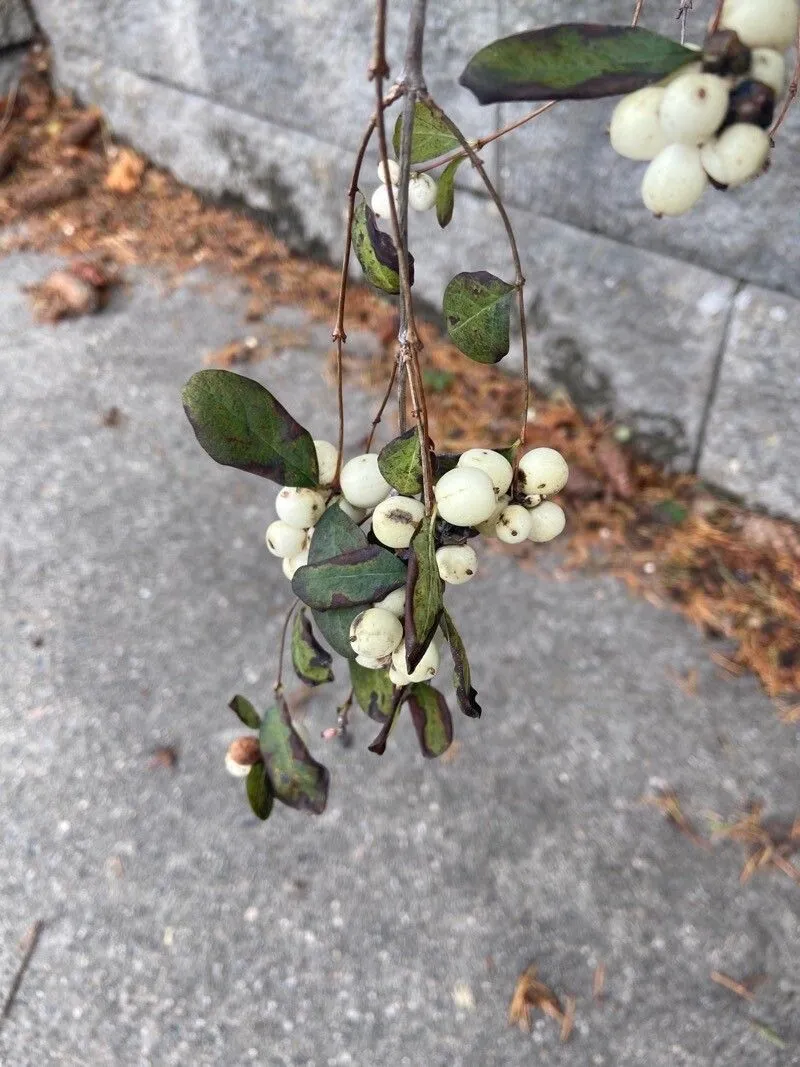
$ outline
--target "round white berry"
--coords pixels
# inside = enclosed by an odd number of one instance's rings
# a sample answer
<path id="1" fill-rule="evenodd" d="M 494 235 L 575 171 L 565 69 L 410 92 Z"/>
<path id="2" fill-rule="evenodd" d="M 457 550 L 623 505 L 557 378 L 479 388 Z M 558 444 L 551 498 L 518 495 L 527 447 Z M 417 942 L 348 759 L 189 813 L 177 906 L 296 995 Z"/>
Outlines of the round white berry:
<path id="1" fill-rule="evenodd" d="M 660 87 L 666 87 L 675 81 L 689 74 L 702 71 L 702 62 L 694 62 L 689 64 L 685 64 L 657 83 Z M 702 46 L 695 44 L 686 43 L 683 47 L 696 52 L 702 53 Z"/>
<path id="2" fill-rule="evenodd" d="M 246 777 L 253 765 L 262 759 L 259 743 L 255 736 L 248 735 L 234 739 L 226 752 L 225 761 L 226 768 L 232 776 L 241 778 Z"/>
<path id="3" fill-rule="evenodd" d="M 754 125 L 741 123 L 726 128 L 718 139 L 704 146 L 701 151 L 701 162 L 707 174 L 718 183 L 730 187 L 736 187 L 757 176 L 762 170 L 769 155 L 771 144 L 769 136 L 766 131 Z"/>
<path id="4" fill-rule="evenodd" d="M 366 656 L 356 655 L 355 662 L 361 666 L 373 670 L 385 669 L 391 663 L 391 657 L 389 656 L 378 659 Z"/>
<path id="5" fill-rule="evenodd" d="M 695 73 L 677 80 L 665 89 L 660 108 L 660 122 L 667 144 L 678 143 L 689 145 L 700 145 L 716 133 L 723 121 L 728 109 L 730 93 L 727 81 L 713 74 Z"/>
<path id="6" fill-rule="evenodd" d="M 495 509 L 492 514 L 485 522 L 476 525 L 476 527 L 483 536 L 492 537 L 496 537 L 496 524 L 501 514 L 510 503 L 510 496 L 504 493 L 497 501 Z"/>
<path id="7" fill-rule="evenodd" d="M 251 769 L 251 765 L 242 764 L 233 759 L 230 754 L 226 753 L 225 760 L 225 767 L 229 774 L 237 778 L 243 778 L 247 777 Z"/>
<path id="8" fill-rule="evenodd" d="M 767 47 L 782 50 L 790 47 L 795 40 L 798 26 L 798 9 L 797 0 L 725 0 L 719 25 L 723 28 L 735 30 L 742 42 L 752 48 Z"/>
<path id="9" fill-rule="evenodd" d="M 496 496 L 499 497 L 506 492 L 511 484 L 513 469 L 511 463 L 503 456 L 494 450 L 476 448 L 465 451 L 459 458 L 458 466 L 469 467 L 483 471 L 491 479 Z"/>
<path id="10" fill-rule="evenodd" d="M 568 481 L 569 468 L 563 456 L 557 450 L 547 447 L 537 447 L 524 454 L 520 459 L 519 466 L 523 492 L 527 494 L 552 495 L 562 490 Z"/>
<path id="11" fill-rule="evenodd" d="M 405 588 L 402 587 L 388 594 L 385 598 L 377 602 L 374 606 L 390 612 L 401 620 L 405 617 L 405 611 L 406 593 Z"/>
<path id="12" fill-rule="evenodd" d="M 425 510 L 423 503 L 413 498 L 402 496 L 390 496 L 377 504 L 372 516 L 372 530 L 378 541 L 389 548 L 398 549 L 408 547 L 418 525 L 424 516 Z"/>
<path id="13" fill-rule="evenodd" d="M 529 512 L 531 519 L 531 528 L 528 536 L 529 540 L 540 543 L 548 542 L 558 536 L 564 529 L 566 522 L 566 517 L 564 512 L 558 505 L 551 501 L 545 501 Z"/>
<path id="14" fill-rule="evenodd" d="M 456 466 L 441 477 L 434 487 L 434 491 L 439 513 L 445 521 L 457 526 L 468 527 L 485 521 L 495 512 L 496 498 L 492 481 L 486 473 L 475 468 L 464 466 Z"/>
<path id="15" fill-rule="evenodd" d="M 404 685 L 414 682 L 426 681 L 433 677 L 438 669 L 440 661 L 437 645 L 432 641 L 415 670 L 409 674 L 404 645 L 399 646 L 392 656 L 392 663 L 389 674 L 394 685 Z"/>
<path id="16" fill-rule="evenodd" d="M 377 218 L 387 219 L 391 218 L 390 196 L 389 189 L 385 184 L 381 184 L 375 190 L 371 198 L 371 208 Z"/>
<path id="17" fill-rule="evenodd" d="M 317 459 L 319 482 L 320 486 L 328 486 L 332 483 L 335 476 L 338 457 L 338 452 L 335 446 L 328 441 L 315 439 L 313 442 Z"/>
<path id="18" fill-rule="evenodd" d="M 517 544 L 527 539 L 531 529 L 532 523 L 529 511 L 517 504 L 512 504 L 503 511 L 496 524 L 496 535 L 498 539 L 507 544 Z"/>
<path id="19" fill-rule="evenodd" d="M 470 545 L 451 545 L 440 547 L 436 552 L 436 561 L 439 574 L 442 580 L 449 584 L 458 585 L 470 581 L 475 575 L 477 568 L 477 555 Z"/>
<path id="20" fill-rule="evenodd" d="M 618 154 L 628 159 L 639 161 L 648 161 L 653 159 L 668 143 L 661 126 L 659 115 L 659 111 L 665 91 L 663 87 L 650 86 L 624 96 L 614 109 L 609 130 L 611 145 Z"/>
<path id="21" fill-rule="evenodd" d="M 642 180 L 641 193 L 645 206 L 657 216 L 675 217 L 687 213 L 698 201 L 708 185 L 708 178 L 701 164 L 699 148 L 681 144 L 670 144 L 649 165 Z"/>
<path id="22" fill-rule="evenodd" d="M 777 97 L 782 96 L 786 85 L 786 66 L 784 57 L 780 52 L 767 48 L 755 48 L 752 52 L 752 56 L 750 77 L 757 81 L 767 85 L 773 89 Z"/>
<path id="23" fill-rule="evenodd" d="M 265 539 L 268 549 L 272 555 L 282 558 L 294 556 L 301 552 L 307 544 L 307 531 L 291 526 L 282 520 L 276 520 L 267 527 Z"/>
<path id="24" fill-rule="evenodd" d="M 372 607 L 357 616 L 351 625 L 349 638 L 351 646 L 357 655 L 374 660 L 381 660 L 391 655 L 403 639 L 403 629 L 398 617 L 384 609 Z"/>
<path id="25" fill-rule="evenodd" d="M 390 184 L 395 186 L 398 184 L 400 175 L 400 166 L 394 159 L 387 159 L 385 168 L 383 161 L 379 162 L 377 170 L 378 178 L 383 185 Z"/>
<path id="26" fill-rule="evenodd" d="M 305 488 L 284 487 L 278 494 L 276 501 L 276 510 L 279 518 L 289 525 L 299 529 L 306 530 L 314 525 L 325 509 L 325 497 L 316 490 Z"/>
<path id="27" fill-rule="evenodd" d="M 409 184 L 408 197 L 409 208 L 419 212 L 426 212 L 436 204 L 437 190 L 437 183 L 429 174 L 425 173 L 416 174 L 412 173 Z"/>
<path id="28" fill-rule="evenodd" d="M 343 497 L 335 497 L 329 502 L 328 507 L 337 506 L 357 524 L 362 522 L 367 513 L 365 509 L 355 507 Z"/>
<path id="29" fill-rule="evenodd" d="M 298 569 L 308 563 L 308 549 L 307 547 L 295 556 L 283 558 L 282 569 L 286 578 L 291 581 Z"/>
<path id="30" fill-rule="evenodd" d="M 372 508 L 389 494 L 391 487 L 379 471 L 377 454 L 369 453 L 352 458 L 343 466 L 340 476 L 340 483 L 343 495 L 350 504 L 360 508 Z"/>

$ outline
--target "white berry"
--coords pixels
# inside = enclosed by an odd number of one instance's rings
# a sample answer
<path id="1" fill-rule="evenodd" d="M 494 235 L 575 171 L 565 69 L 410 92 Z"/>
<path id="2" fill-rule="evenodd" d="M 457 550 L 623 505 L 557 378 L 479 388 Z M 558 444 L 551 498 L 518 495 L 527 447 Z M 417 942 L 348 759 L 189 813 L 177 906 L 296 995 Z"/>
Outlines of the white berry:
<path id="1" fill-rule="evenodd" d="M 267 527 L 265 539 L 268 549 L 272 555 L 282 558 L 294 556 L 301 552 L 307 544 L 307 531 L 289 525 L 284 520 L 276 520 Z"/>
<path id="2" fill-rule="evenodd" d="M 476 525 L 476 527 L 483 536 L 492 537 L 496 537 L 496 524 L 501 514 L 510 503 L 510 496 L 504 493 L 497 501 L 496 507 L 492 514 L 485 522 Z"/>
<path id="3" fill-rule="evenodd" d="M 496 535 L 498 539 L 507 544 L 517 544 L 527 539 L 531 529 L 532 523 L 529 511 L 520 505 L 512 504 L 503 511 L 496 524 Z"/>
<path id="4" fill-rule="evenodd" d="M 409 674 L 404 644 L 395 650 L 392 656 L 392 663 L 389 673 L 390 678 L 395 685 L 404 685 L 414 682 L 426 681 L 433 677 L 438 669 L 440 661 L 439 653 L 434 641 L 432 641 L 415 670 Z"/>
<path id="5" fill-rule="evenodd" d="M 343 495 L 350 504 L 360 508 L 372 508 L 389 494 L 391 487 L 380 473 L 377 454 L 368 453 L 353 458 L 345 464 L 341 471 L 340 482 Z"/>
<path id="6" fill-rule="evenodd" d="M 513 469 L 511 463 L 503 456 L 494 450 L 476 448 L 468 450 L 461 455 L 458 461 L 458 467 L 469 467 L 483 471 L 491 479 L 496 496 L 499 497 L 506 492 L 511 484 Z"/>
<path id="7" fill-rule="evenodd" d="M 374 606 L 390 612 L 401 620 L 405 617 L 405 610 L 406 592 L 404 586 L 390 593 L 380 601 L 376 602 Z"/>
<path id="8" fill-rule="evenodd" d="M 389 189 L 385 184 L 381 184 L 375 190 L 371 199 L 371 207 L 376 217 L 386 219 L 391 218 L 390 196 Z"/>
<path id="9" fill-rule="evenodd" d="M 791 47 L 796 37 L 798 25 L 798 9 L 797 0 L 725 0 L 720 24 L 722 28 L 735 30 L 742 42 L 752 48 L 766 47 L 782 50 Z"/>
<path id="10" fill-rule="evenodd" d="M 449 584 L 458 585 L 470 581 L 475 575 L 477 568 L 477 555 L 470 545 L 452 545 L 440 547 L 436 552 L 436 561 L 439 574 L 443 581 Z"/>
<path id="11" fill-rule="evenodd" d="M 777 97 L 782 96 L 786 83 L 786 66 L 784 58 L 780 52 L 767 48 L 755 48 L 752 52 L 751 70 L 750 75 L 753 79 L 767 85 L 773 89 Z"/>
<path id="12" fill-rule="evenodd" d="M 767 132 L 755 125 L 740 123 L 727 128 L 717 140 L 704 146 L 701 152 L 701 162 L 707 174 L 718 183 L 730 187 L 736 187 L 758 175 L 761 171 L 769 155 L 771 144 Z"/>
<path id="13" fill-rule="evenodd" d="M 434 488 L 439 513 L 445 521 L 457 526 L 468 527 L 485 521 L 495 512 L 496 498 L 492 481 L 485 472 L 471 467 L 457 466 L 440 477 Z"/>
<path id="14" fill-rule="evenodd" d="M 649 86 L 624 96 L 614 109 L 609 130 L 611 145 L 618 154 L 631 160 L 642 161 L 652 160 L 668 143 L 661 126 L 659 112 L 665 90 L 657 86 Z"/>
<path id="15" fill-rule="evenodd" d="M 226 753 L 225 760 L 225 767 L 231 775 L 238 778 L 246 777 L 254 764 L 261 761 L 261 753 L 258 741 L 254 736 L 243 736 L 232 741 Z"/>
<path id="16" fill-rule="evenodd" d="M 379 162 L 377 170 L 378 177 L 381 183 L 385 185 L 390 184 L 397 186 L 400 175 L 400 166 L 395 160 L 387 159 L 385 168 L 383 161 Z"/>
<path id="17" fill-rule="evenodd" d="M 695 73 L 677 80 L 665 89 L 660 108 L 660 118 L 662 130 L 667 142 L 694 145 L 702 144 L 717 132 L 723 121 L 728 109 L 730 93 L 727 81 L 713 74 Z"/>
<path id="18" fill-rule="evenodd" d="M 529 512 L 531 519 L 531 528 L 528 536 L 529 540 L 540 543 L 548 542 L 558 536 L 564 529 L 566 522 L 566 517 L 564 512 L 558 505 L 551 501 L 545 501 Z"/>
<path id="19" fill-rule="evenodd" d="M 276 501 L 276 510 L 279 518 L 289 525 L 299 529 L 306 530 L 314 525 L 325 509 L 325 497 L 314 489 L 285 487 L 278 494 Z"/>
<path id="20" fill-rule="evenodd" d="M 390 656 L 379 659 L 360 655 L 356 655 L 355 662 L 361 666 L 373 670 L 385 669 L 391 661 Z"/>
<path id="21" fill-rule="evenodd" d="M 332 499 L 327 507 L 337 506 L 357 524 L 362 522 L 367 513 L 365 509 L 355 507 L 343 497 L 339 496 Z"/>
<path id="22" fill-rule="evenodd" d="M 390 496 L 383 500 L 376 506 L 372 516 L 372 529 L 375 536 L 380 543 L 390 548 L 397 549 L 408 547 L 419 523 L 424 516 L 425 510 L 423 503 L 413 498 L 402 496 Z"/>
<path id="23" fill-rule="evenodd" d="M 285 577 L 291 581 L 298 569 L 308 563 L 308 549 L 307 547 L 295 556 L 283 558 L 282 569 Z"/>
<path id="24" fill-rule="evenodd" d="M 568 481 L 569 468 L 563 456 L 557 450 L 547 447 L 537 447 L 524 454 L 520 460 L 519 465 L 523 491 L 527 494 L 552 495 L 562 490 Z"/>
<path id="25" fill-rule="evenodd" d="M 232 758 L 229 753 L 226 753 L 225 760 L 225 767 L 229 774 L 237 778 L 246 778 L 250 772 L 252 765 L 241 764 Z"/>
<path id="26" fill-rule="evenodd" d="M 408 197 L 409 208 L 422 213 L 429 210 L 436 204 L 437 190 L 437 183 L 428 173 L 412 174 L 409 182 Z"/>
<path id="27" fill-rule="evenodd" d="M 328 486 L 332 483 L 335 476 L 338 457 L 338 452 L 335 446 L 328 441 L 315 439 L 313 442 L 317 459 L 319 482 L 320 486 Z"/>
<path id="28" fill-rule="evenodd" d="M 657 216 L 675 217 L 687 213 L 698 201 L 708 185 L 708 179 L 700 161 L 700 148 L 679 144 L 670 144 L 649 165 L 642 180 L 641 193 L 645 206 Z"/>
<path id="29" fill-rule="evenodd" d="M 384 609 L 372 607 L 357 616 L 350 627 L 350 644 L 356 654 L 374 660 L 381 660 L 391 655 L 403 639 L 403 629 L 398 617 Z"/>

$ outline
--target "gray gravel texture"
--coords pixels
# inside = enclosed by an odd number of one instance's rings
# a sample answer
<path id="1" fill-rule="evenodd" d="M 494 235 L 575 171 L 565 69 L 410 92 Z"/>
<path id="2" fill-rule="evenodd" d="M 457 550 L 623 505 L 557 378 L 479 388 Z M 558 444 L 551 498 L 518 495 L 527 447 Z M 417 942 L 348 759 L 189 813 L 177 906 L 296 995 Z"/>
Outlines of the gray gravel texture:
<path id="1" fill-rule="evenodd" d="M 214 348 L 248 332 L 268 338 L 270 322 L 244 324 L 245 298 L 232 285 L 198 273 L 176 289 L 141 271 L 100 316 L 54 326 L 33 326 L 22 285 L 45 276 L 53 260 L 17 255 L 0 262 L 1 555 L 0 764 L 3 810 L 0 862 L 0 990 L 6 989 L 18 959 L 17 941 L 35 918 L 46 919 L 46 930 L 0 1038 L 2 1067 L 56 1064 L 107 1067 L 264 1064 L 270 1067 L 509 1067 L 540 1062 L 565 1067 L 781 1067 L 800 1063 L 800 928 L 798 887 L 781 875 L 763 874 L 740 886 L 741 850 L 729 844 L 705 852 L 680 835 L 640 798 L 660 785 L 673 786 L 701 830 L 708 812 L 729 816 L 756 795 L 773 815 L 792 816 L 800 807 L 797 741 L 751 678 L 722 678 L 708 657 L 709 647 L 681 618 L 631 598 L 611 579 L 582 576 L 563 582 L 545 552 L 540 573 L 524 573 L 508 558 L 485 551 L 476 584 L 454 591 L 452 608 L 470 645 L 485 717 L 456 723 L 460 747 L 451 763 L 422 761 L 408 723 L 402 722 L 382 760 L 365 751 L 375 724 L 357 719 L 355 747 L 323 751 L 334 778 L 328 810 L 319 820 L 281 808 L 266 826 L 257 823 L 221 763 L 225 745 L 238 731 L 224 704 L 235 690 L 266 699 L 287 587 L 261 542 L 274 495 L 271 485 L 215 466 L 200 451 L 179 410 L 179 386 Z M 297 319 L 304 343 L 251 367 L 318 436 L 333 433 L 332 402 L 321 375 L 326 333 Z M 562 1047 L 553 1021 L 538 1018 L 530 1036 L 508 1027 L 505 1013 L 518 973 L 534 960 L 557 993 L 577 996 L 576 1034 Z M 713 971 L 770 976 L 751 1006 L 710 982 Z M 311 702 L 307 725 L 317 755 L 321 726 L 330 723 L 341 686 Z M 357 442 L 373 401 L 353 395 L 351 445 Z M 179 747 L 178 768 L 151 767 L 150 752 L 163 743 Z M 592 974 L 601 960 L 608 974 L 605 1002 L 592 1003 Z M 116 404 L 124 415 L 120 427 L 103 426 L 102 413 Z M 697 694 L 689 697 L 675 680 L 696 670 Z M 786 1044 L 779 1049 L 751 1024 L 769 1024 Z"/>

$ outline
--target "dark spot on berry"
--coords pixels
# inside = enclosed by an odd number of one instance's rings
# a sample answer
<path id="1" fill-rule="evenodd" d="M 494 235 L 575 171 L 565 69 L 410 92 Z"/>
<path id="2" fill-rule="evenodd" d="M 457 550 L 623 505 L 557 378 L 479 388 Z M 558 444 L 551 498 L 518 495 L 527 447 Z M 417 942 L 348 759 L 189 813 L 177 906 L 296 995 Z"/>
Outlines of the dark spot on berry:
<path id="1" fill-rule="evenodd" d="M 470 576 L 472 576 L 474 573 L 475 572 L 471 569 L 466 569 L 465 573 Z"/>
<path id="2" fill-rule="evenodd" d="M 698 97 L 700 100 L 704 100 L 707 96 L 707 92 L 704 88 L 700 88 L 698 91 Z"/>

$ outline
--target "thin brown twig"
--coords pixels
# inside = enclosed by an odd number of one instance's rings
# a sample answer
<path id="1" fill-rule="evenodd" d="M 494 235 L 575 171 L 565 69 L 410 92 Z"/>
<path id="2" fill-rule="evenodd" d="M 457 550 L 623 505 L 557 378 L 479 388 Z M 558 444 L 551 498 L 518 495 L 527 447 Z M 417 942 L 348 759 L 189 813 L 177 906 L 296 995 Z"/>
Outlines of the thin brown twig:
<path id="1" fill-rule="evenodd" d="M 716 9 L 709 26 L 709 34 L 717 31 L 721 20 L 725 0 L 717 0 Z"/>
<path id="2" fill-rule="evenodd" d="M 712 981 L 720 985 L 736 995 L 751 1002 L 755 999 L 754 993 L 745 985 L 720 972 L 713 971 L 710 976 Z"/>
<path id="3" fill-rule="evenodd" d="M 283 623 L 279 645 L 278 658 L 278 668 L 275 683 L 273 689 L 276 697 L 282 696 L 283 690 L 283 681 L 282 677 L 286 640 L 289 626 L 294 612 L 301 602 L 296 598 L 292 603 L 289 608 Z"/>
<path id="4" fill-rule="evenodd" d="M 605 963 L 601 962 L 596 966 L 593 977 L 592 993 L 593 999 L 600 1004 L 604 999 L 606 976 L 606 967 Z"/>
<path id="5" fill-rule="evenodd" d="M 379 407 L 373 419 L 371 429 L 365 447 L 365 452 L 369 452 L 371 448 L 377 428 L 381 421 L 383 414 L 391 396 L 397 376 L 398 364 L 399 360 L 395 360 L 392 369 L 388 385 Z"/>
<path id="6" fill-rule="evenodd" d="M 769 131 L 770 137 L 774 138 L 787 116 L 797 96 L 800 83 L 800 24 L 798 24 L 798 29 L 795 43 L 796 53 L 795 65 L 791 81 L 789 86 L 780 111 L 772 126 Z"/>
<path id="7" fill-rule="evenodd" d="M 26 972 L 30 964 L 39 942 L 45 925 L 44 920 L 35 921 L 28 930 L 23 940 L 23 954 L 13 977 L 11 984 L 0 1009 L 0 1026 L 7 1020 L 19 991 Z"/>
<path id="8" fill-rule="evenodd" d="M 488 145 L 509 133 L 515 131 L 554 107 L 559 101 L 554 100 L 544 103 L 520 118 L 512 121 L 490 134 L 482 138 L 478 138 L 470 142 L 476 152 L 480 152 Z M 414 167 L 417 172 L 426 172 L 444 166 L 457 159 L 467 158 L 467 154 L 462 148 L 451 152 L 436 160 L 427 162 L 423 165 Z"/>
<path id="9" fill-rule="evenodd" d="M 636 27 L 638 24 L 644 4 L 644 0 L 636 0 L 636 3 L 634 11 L 631 22 L 631 27 Z"/>
<path id="10" fill-rule="evenodd" d="M 4 133 L 10 123 L 16 103 L 20 85 L 20 78 L 18 77 L 14 82 L 7 98 L 3 116 L 0 122 L 0 136 Z"/>

